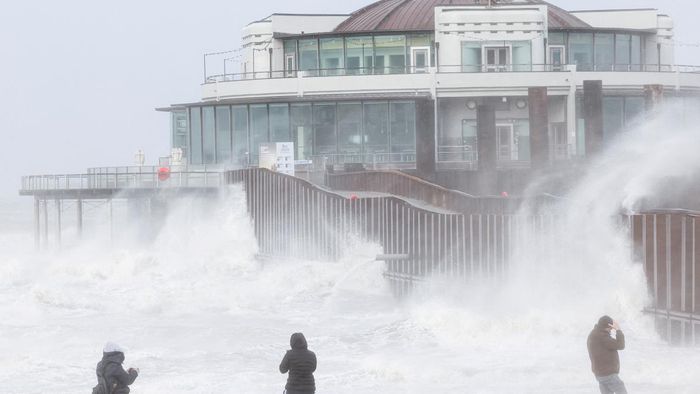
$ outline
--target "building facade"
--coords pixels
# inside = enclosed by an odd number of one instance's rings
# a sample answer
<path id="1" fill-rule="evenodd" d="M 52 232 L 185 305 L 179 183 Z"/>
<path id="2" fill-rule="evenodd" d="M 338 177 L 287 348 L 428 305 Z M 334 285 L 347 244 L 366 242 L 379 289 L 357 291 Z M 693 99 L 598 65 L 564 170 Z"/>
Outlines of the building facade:
<path id="1" fill-rule="evenodd" d="M 596 138 L 605 141 L 628 128 L 647 107 L 650 91 L 681 97 L 693 106 L 700 87 L 700 70 L 674 64 L 673 20 L 653 9 L 581 11 L 568 11 L 540 0 L 381 0 L 348 15 L 311 15 L 275 14 L 247 26 L 243 32 L 243 46 L 239 50 L 205 56 L 205 78 L 200 102 L 171 106 L 173 147 L 182 149 L 189 165 L 206 164 L 234 168 L 256 165 L 259 143 L 294 141 L 296 158 L 316 165 L 360 163 L 373 167 L 412 170 L 438 180 L 440 172 L 464 174 L 482 169 L 531 169 L 534 155 L 551 167 L 585 156 Z M 586 119 L 584 81 L 599 81 L 599 104 L 590 121 Z M 594 127 L 595 119 L 601 120 L 599 130 Z"/>

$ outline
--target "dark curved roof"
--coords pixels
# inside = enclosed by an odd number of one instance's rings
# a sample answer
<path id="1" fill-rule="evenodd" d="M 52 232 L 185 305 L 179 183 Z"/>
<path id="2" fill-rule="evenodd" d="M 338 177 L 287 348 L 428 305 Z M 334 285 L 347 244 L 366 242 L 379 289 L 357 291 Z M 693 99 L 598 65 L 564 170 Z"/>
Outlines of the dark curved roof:
<path id="1" fill-rule="evenodd" d="M 339 25 L 333 32 L 344 33 L 379 31 L 434 31 L 434 13 L 433 8 L 439 6 L 484 5 L 485 1 L 473 0 L 380 0 L 352 13 L 350 17 Z M 560 8 L 541 0 L 499 0 L 498 4 L 529 5 L 548 5 L 549 15 L 549 29 L 590 29 L 591 26 L 564 10 Z"/>

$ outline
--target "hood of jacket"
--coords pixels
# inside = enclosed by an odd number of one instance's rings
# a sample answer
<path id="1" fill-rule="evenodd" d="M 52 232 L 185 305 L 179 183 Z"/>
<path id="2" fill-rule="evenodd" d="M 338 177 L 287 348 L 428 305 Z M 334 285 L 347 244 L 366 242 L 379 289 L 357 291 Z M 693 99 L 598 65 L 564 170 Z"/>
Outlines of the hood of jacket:
<path id="1" fill-rule="evenodd" d="M 102 359 L 104 363 L 116 363 L 121 365 L 124 362 L 125 358 L 124 353 L 120 352 L 109 352 L 107 353 L 103 353 L 103 359 Z"/>
<path id="2" fill-rule="evenodd" d="M 290 339 L 290 345 L 292 349 L 307 349 L 308 347 L 307 342 L 303 334 L 301 333 L 293 333 Z"/>

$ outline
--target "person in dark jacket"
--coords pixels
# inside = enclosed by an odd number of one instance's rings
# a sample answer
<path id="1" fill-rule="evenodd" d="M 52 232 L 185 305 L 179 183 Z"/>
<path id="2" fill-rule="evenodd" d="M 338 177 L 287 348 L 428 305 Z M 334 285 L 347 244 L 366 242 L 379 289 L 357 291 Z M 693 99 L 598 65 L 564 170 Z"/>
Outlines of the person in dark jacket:
<path id="1" fill-rule="evenodd" d="M 126 372 L 122 366 L 125 358 L 123 349 L 118 345 L 108 341 L 103 350 L 103 359 L 97 364 L 96 371 L 98 378 L 98 383 L 102 375 L 108 390 L 108 394 L 127 394 L 131 391 L 128 386 L 134 382 L 138 375 L 138 369 L 130 368 Z"/>
<path id="2" fill-rule="evenodd" d="M 619 378 L 620 364 L 618 351 L 625 349 L 625 340 L 624 335 L 619 326 L 611 317 L 607 316 L 601 317 L 588 337 L 587 344 L 588 350 L 593 372 L 599 384 L 600 390 L 602 394 L 627 394 L 624 382 Z M 612 330 L 616 331 L 615 337 L 610 336 Z"/>
<path id="3" fill-rule="evenodd" d="M 316 355 L 308 349 L 307 341 L 302 333 L 293 333 L 290 339 L 291 350 L 287 351 L 279 367 L 281 373 L 289 373 L 285 389 L 285 394 L 315 394 L 315 382 L 313 373 L 316 369 L 317 363 Z"/>

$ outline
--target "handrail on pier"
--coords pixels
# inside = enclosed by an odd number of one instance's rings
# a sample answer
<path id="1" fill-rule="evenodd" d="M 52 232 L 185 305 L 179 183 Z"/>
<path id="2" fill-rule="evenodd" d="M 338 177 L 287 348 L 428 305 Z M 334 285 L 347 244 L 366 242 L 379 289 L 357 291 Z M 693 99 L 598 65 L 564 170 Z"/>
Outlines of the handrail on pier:
<path id="1" fill-rule="evenodd" d="M 70 190 L 107 190 L 137 188 L 153 189 L 158 188 L 218 187 L 223 185 L 223 172 L 195 171 L 185 171 L 165 172 L 152 171 L 139 173 L 102 173 L 35 175 L 22 177 L 20 193 L 27 193 L 47 191 Z"/>

